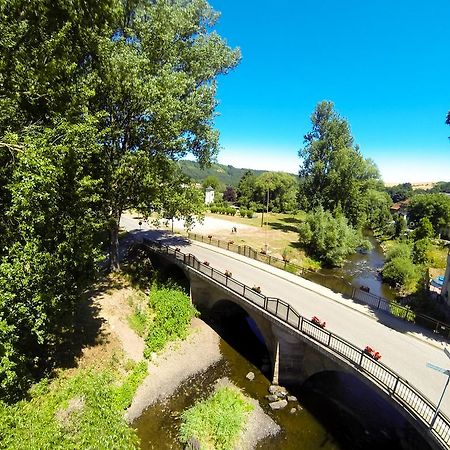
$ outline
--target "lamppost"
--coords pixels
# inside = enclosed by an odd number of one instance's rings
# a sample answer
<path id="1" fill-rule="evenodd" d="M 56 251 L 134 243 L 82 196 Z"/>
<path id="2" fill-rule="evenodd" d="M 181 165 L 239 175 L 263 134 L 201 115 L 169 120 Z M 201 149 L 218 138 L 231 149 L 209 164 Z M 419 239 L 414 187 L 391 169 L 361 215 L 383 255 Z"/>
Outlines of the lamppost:
<path id="1" fill-rule="evenodd" d="M 450 380 L 450 370 L 448 369 L 444 369 L 431 363 L 426 363 L 426 367 L 430 368 L 434 370 L 442 373 L 448 376 L 438 403 L 436 407 L 436 410 L 434 415 L 431 421 L 429 428 L 430 430 L 433 427 L 438 415 L 440 406 L 444 397 L 446 390 Z M 445 348 L 444 347 L 444 352 L 446 356 L 450 358 L 450 352 Z"/>

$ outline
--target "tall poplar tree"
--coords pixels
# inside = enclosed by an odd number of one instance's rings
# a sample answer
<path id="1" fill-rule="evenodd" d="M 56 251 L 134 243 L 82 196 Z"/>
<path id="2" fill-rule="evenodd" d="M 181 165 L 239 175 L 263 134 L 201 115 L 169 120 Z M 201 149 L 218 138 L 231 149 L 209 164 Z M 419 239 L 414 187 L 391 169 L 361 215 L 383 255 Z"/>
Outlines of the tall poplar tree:
<path id="1" fill-rule="evenodd" d="M 369 189 L 383 189 L 378 169 L 370 159 L 364 159 L 358 147 L 351 136 L 348 122 L 335 112 L 333 103 L 324 101 L 318 104 L 311 117 L 312 130 L 304 136 L 304 147 L 298 152 L 302 160 L 299 172 L 300 182 L 299 192 L 300 206 L 307 209 L 313 209 L 320 206 L 329 211 L 341 211 L 353 226 L 362 226 L 366 220 L 366 199 Z"/>

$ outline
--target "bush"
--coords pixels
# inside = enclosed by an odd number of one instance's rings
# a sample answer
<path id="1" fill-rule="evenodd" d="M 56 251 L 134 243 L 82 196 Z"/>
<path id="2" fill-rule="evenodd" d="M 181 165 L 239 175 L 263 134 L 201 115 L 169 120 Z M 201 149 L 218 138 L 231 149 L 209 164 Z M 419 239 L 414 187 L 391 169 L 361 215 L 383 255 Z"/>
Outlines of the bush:
<path id="1" fill-rule="evenodd" d="M 248 210 L 247 212 L 247 216 L 248 218 L 252 218 L 254 213 L 254 211 L 252 210 Z"/>
<path id="2" fill-rule="evenodd" d="M 171 340 L 180 339 L 186 339 L 188 328 L 192 318 L 198 314 L 197 311 L 191 303 L 190 299 L 177 285 L 169 285 L 163 286 L 155 282 L 151 289 L 149 300 L 149 304 L 155 314 L 154 320 L 150 327 L 146 342 L 145 356 L 149 357 L 151 353 L 163 349 L 166 343 Z"/>
<path id="3" fill-rule="evenodd" d="M 411 260 L 412 256 L 411 246 L 405 243 L 398 243 L 391 247 L 387 253 L 386 257 L 386 261 L 388 262 L 393 259 L 396 258 L 400 258 L 407 259 Z"/>
<path id="4" fill-rule="evenodd" d="M 233 449 L 240 434 L 243 430 L 247 419 L 248 413 L 252 411 L 253 407 L 238 390 L 232 389 L 228 387 L 222 387 L 212 396 L 206 400 L 199 402 L 194 406 L 183 413 L 182 418 L 183 422 L 180 428 L 180 438 L 181 442 L 186 443 L 192 438 L 196 439 L 200 442 L 201 448 L 213 448 L 219 450 L 229 450 Z"/>
<path id="5" fill-rule="evenodd" d="M 245 218 L 247 214 L 247 210 L 243 208 L 240 208 L 239 212 L 240 216 L 244 218 L 244 216 Z"/>
<path id="6" fill-rule="evenodd" d="M 341 215 L 336 218 L 329 212 L 319 208 L 312 213 L 308 214 L 305 222 L 301 223 L 299 229 L 299 240 L 310 254 L 316 257 L 327 265 L 332 266 L 341 266 L 348 255 L 356 251 L 358 247 L 363 246 L 370 249 L 370 244 L 348 224 L 344 216 Z"/>
<path id="7" fill-rule="evenodd" d="M 414 291 L 420 278 L 420 271 L 408 257 L 396 256 L 386 263 L 382 271 L 382 276 L 385 281 L 392 286 L 399 288 L 407 292 L 411 292 Z"/>

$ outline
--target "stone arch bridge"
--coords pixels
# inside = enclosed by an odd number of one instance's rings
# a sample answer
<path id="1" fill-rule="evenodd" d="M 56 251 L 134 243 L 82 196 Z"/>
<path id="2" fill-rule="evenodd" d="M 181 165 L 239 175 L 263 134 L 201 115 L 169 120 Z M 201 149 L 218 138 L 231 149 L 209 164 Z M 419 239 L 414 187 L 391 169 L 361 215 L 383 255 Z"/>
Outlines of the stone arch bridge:
<path id="1" fill-rule="evenodd" d="M 171 271 L 181 271 L 189 281 L 191 299 L 199 309 L 208 311 L 221 302 L 226 301 L 234 303 L 247 313 L 256 325 L 263 338 L 271 359 L 272 365 L 273 382 L 285 384 L 301 384 L 314 375 L 325 371 L 336 371 L 351 374 L 375 390 L 398 410 L 421 434 L 430 444 L 432 448 L 450 449 L 450 420 L 435 407 L 422 393 L 384 364 L 376 360 L 348 341 L 321 327 L 299 314 L 287 303 L 280 299 L 266 296 L 232 278 L 231 274 L 222 273 L 200 261 L 193 255 L 184 253 L 178 248 L 166 246 L 144 239 L 144 247 L 150 251 L 150 256 L 154 265 L 159 268 Z"/>

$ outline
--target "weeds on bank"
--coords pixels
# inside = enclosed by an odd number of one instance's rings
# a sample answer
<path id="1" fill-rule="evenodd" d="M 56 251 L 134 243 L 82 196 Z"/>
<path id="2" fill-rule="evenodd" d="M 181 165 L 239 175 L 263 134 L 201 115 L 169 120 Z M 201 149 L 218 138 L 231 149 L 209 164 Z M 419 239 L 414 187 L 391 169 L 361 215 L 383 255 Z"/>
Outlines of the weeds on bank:
<path id="1" fill-rule="evenodd" d="M 211 397 L 203 401 L 199 402 L 191 408 L 185 411 L 182 415 L 182 424 L 180 430 L 180 438 L 181 442 L 186 443 L 191 439 L 198 440 L 202 449 L 229 450 L 233 449 L 240 435 L 244 428 L 248 415 L 253 409 L 253 407 L 238 390 L 227 387 L 221 387 Z"/>
<path id="2" fill-rule="evenodd" d="M 167 342 L 178 339 L 186 339 L 191 319 L 199 313 L 192 304 L 188 295 L 178 286 L 172 283 L 164 283 L 154 281 L 151 288 L 149 298 L 149 305 L 154 315 L 146 339 L 145 357 L 149 357 L 152 352 L 156 352 L 162 350 Z"/>

